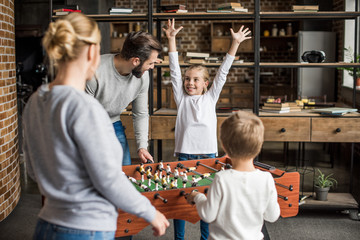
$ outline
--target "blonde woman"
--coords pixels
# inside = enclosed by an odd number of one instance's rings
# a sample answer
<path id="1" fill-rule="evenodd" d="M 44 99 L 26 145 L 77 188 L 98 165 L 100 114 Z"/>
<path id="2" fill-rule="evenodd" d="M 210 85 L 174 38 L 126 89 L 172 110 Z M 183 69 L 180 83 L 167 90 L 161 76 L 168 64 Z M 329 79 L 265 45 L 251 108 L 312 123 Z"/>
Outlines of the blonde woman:
<path id="1" fill-rule="evenodd" d="M 207 69 L 201 65 L 194 65 L 188 68 L 185 73 L 183 82 L 181 72 L 178 60 L 178 53 L 176 47 L 176 35 L 183 27 L 175 28 L 175 20 L 168 20 L 167 29 L 163 29 L 168 39 L 169 45 L 169 59 L 172 83 L 175 101 L 177 106 L 177 114 L 175 132 L 175 155 L 179 156 L 179 161 L 186 160 L 195 159 L 214 158 L 218 152 L 216 130 L 217 132 L 216 104 L 224 84 L 225 84 L 227 75 L 235 57 L 237 50 L 241 42 L 251 38 L 249 29 L 242 26 L 236 33 L 231 28 L 232 43 L 228 52 L 216 75 L 211 88 L 207 90 L 209 83 L 209 75 Z M 174 220 L 175 238 L 177 240 L 184 239 L 185 229 L 185 221 L 181 220 Z M 207 239 L 209 232 L 207 223 L 201 220 L 201 240 Z"/>
<path id="2" fill-rule="evenodd" d="M 31 96 L 25 109 L 23 118 L 24 130 L 24 149 L 25 159 L 27 163 L 29 176 L 37 182 L 40 192 L 45 198 L 44 205 L 39 214 L 39 218 L 34 235 L 34 239 L 114 239 L 118 208 L 143 218 L 154 226 L 154 235 L 163 235 L 169 224 L 165 217 L 152 206 L 150 202 L 137 191 L 122 172 L 122 167 L 118 160 L 122 158 L 123 152 L 121 146 L 116 137 L 108 115 L 98 101 L 84 92 L 86 81 L 92 78 L 99 64 L 100 56 L 100 32 L 96 23 L 81 13 L 71 13 L 63 18 L 51 23 L 43 39 L 43 45 L 51 61 L 55 64 L 57 73 L 54 81 L 49 84 L 41 86 L 38 91 Z"/>

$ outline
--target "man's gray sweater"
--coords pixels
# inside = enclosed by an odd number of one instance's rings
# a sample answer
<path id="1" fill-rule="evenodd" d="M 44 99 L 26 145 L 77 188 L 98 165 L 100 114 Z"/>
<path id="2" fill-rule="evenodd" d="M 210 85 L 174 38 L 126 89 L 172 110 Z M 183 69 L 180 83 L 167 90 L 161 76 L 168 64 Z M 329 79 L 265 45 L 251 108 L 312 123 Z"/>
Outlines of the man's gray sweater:
<path id="1" fill-rule="evenodd" d="M 149 73 L 146 71 L 141 78 L 137 78 L 131 74 L 124 76 L 120 75 L 114 65 L 114 54 L 106 54 L 101 56 L 100 66 L 98 68 L 96 72 L 96 77 L 87 82 L 86 91 L 89 94 L 95 97 L 103 106 L 109 115 L 113 123 L 120 120 L 120 113 L 132 102 L 133 125 L 134 125 L 135 136 L 137 144 L 137 148 L 143 148 L 147 149 L 148 143 L 149 116 L 148 113 L 148 99 L 149 77 Z"/>

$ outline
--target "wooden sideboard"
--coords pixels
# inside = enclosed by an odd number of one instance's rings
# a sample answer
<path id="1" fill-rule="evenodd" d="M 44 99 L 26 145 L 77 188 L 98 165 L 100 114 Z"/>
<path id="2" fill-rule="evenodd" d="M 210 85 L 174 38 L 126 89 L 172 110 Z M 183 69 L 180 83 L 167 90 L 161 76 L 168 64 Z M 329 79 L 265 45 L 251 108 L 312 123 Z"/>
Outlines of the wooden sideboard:
<path id="1" fill-rule="evenodd" d="M 360 142 L 360 113 L 352 113 L 339 117 L 334 117 L 324 116 L 317 113 L 313 113 L 307 110 L 301 112 L 277 114 L 265 113 L 260 113 L 260 117 L 265 127 L 265 141 L 290 142 Z M 170 109 L 161 109 L 153 114 L 150 118 L 149 129 L 149 139 L 158 140 L 174 139 L 176 115 L 176 110 Z M 134 139 L 134 134 L 132 122 L 132 118 L 130 114 L 123 114 L 121 118 L 126 129 L 126 134 L 129 139 Z M 218 115 L 218 130 L 222 123 L 229 114 L 223 113 Z"/>

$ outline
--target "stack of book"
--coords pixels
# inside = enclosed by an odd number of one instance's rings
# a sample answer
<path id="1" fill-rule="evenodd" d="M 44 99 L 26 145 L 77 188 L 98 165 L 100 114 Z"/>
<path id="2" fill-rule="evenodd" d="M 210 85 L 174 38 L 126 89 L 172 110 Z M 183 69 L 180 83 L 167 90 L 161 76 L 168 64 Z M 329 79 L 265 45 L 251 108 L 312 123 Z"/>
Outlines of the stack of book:
<path id="1" fill-rule="evenodd" d="M 175 4 L 171 5 L 163 5 L 161 6 L 161 10 L 166 13 L 186 13 L 189 11 L 186 9 L 186 5 L 178 4 Z"/>
<path id="2" fill-rule="evenodd" d="M 242 3 L 235 2 L 231 2 L 229 3 L 225 3 L 219 4 L 217 5 L 217 9 L 221 11 L 223 10 L 224 11 L 243 12 L 248 12 L 248 9 L 243 7 L 241 4 Z"/>
<path id="3" fill-rule="evenodd" d="M 191 64 L 202 64 L 206 63 L 206 59 L 209 59 L 210 55 L 209 53 L 191 52 L 186 52 L 185 59 L 185 61 Z"/>
<path id="4" fill-rule="evenodd" d="M 286 102 L 289 104 L 290 112 L 298 112 L 302 111 L 303 107 L 304 106 L 299 105 L 295 102 Z"/>
<path id="5" fill-rule="evenodd" d="M 290 112 L 290 108 L 289 103 L 276 103 L 274 102 L 270 103 L 266 102 L 262 108 L 261 110 L 264 112 L 279 113 L 286 113 Z"/>
<path id="6" fill-rule="evenodd" d="M 319 6 L 317 5 L 293 5 L 292 8 L 293 11 L 296 12 L 317 12 L 319 10 Z"/>
<path id="7" fill-rule="evenodd" d="M 66 15 L 72 12 L 81 12 L 81 10 L 79 10 L 79 6 L 77 5 L 62 5 L 60 6 L 56 6 L 53 10 L 53 14 L 58 16 L 65 15 Z"/>
<path id="8" fill-rule="evenodd" d="M 109 14 L 112 15 L 130 14 L 134 11 L 133 10 L 132 8 L 114 7 L 111 7 L 113 8 L 109 9 Z"/>

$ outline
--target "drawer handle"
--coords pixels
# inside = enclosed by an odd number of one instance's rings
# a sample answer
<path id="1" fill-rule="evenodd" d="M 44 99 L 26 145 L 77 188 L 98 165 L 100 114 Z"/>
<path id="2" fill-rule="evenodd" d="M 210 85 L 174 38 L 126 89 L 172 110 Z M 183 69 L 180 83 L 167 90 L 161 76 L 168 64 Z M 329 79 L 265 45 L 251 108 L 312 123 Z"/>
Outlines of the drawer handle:
<path id="1" fill-rule="evenodd" d="M 280 132 L 284 132 L 282 133 L 286 132 L 286 129 L 285 128 L 281 128 Z"/>
<path id="2" fill-rule="evenodd" d="M 337 133 L 341 132 L 341 128 L 338 128 L 335 130 L 336 132 Z"/>

